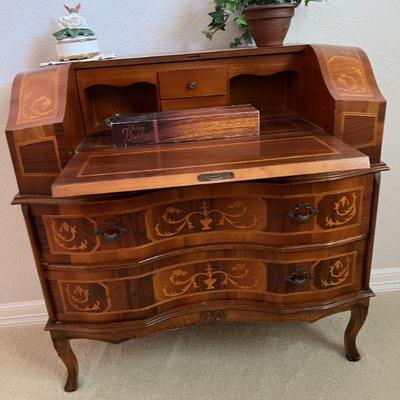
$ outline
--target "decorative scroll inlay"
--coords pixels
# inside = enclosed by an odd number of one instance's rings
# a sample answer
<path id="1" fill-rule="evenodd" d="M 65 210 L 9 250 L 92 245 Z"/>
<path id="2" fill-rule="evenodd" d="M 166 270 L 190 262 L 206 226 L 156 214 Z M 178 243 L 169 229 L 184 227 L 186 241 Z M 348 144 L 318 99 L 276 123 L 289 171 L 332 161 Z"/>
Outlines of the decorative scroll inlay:
<path id="1" fill-rule="evenodd" d="M 97 250 L 100 246 L 100 238 L 95 235 L 94 233 L 97 228 L 97 224 L 96 221 L 90 218 L 70 217 L 65 217 L 59 218 L 51 216 L 43 216 L 47 232 L 47 236 L 50 248 L 52 253 L 61 253 L 65 254 L 82 253 L 89 253 Z"/>
<path id="2" fill-rule="evenodd" d="M 21 82 L 19 105 L 18 109 L 17 124 L 21 124 L 30 123 L 36 121 L 45 120 L 56 117 L 58 109 L 58 91 L 60 76 L 60 67 L 54 68 L 38 72 L 25 74 L 22 79 Z"/>
<path id="3" fill-rule="evenodd" d="M 337 286 L 343 283 L 348 279 L 352 262 L 351 258 L 347 256 L 345 264 L 340 260 L 337 261 L 329 267 L 329 277 L 326 279 L 321 279 L 321 287 L 325 288 Z"/>
<path id="4" fill-rule="evenodd" d="M 89 299 L 91 294 L 89 289 L 84 289 L 80 286 L 76 286 L 72 294 L 68 284 L 65 289 L 68 301 L 71 306 L 76 309 L 80 311 L 86 311 L 84 312 L 93 311 L 99 311 L 101 308 L 99 299 L 92 304 L 89 303 Z"/>
<path id="5" fill-rule="evenodd" d="M 356 52 L 353 52 L 348 55 L 334 55 L 327 59 L 328 68 L 332 78 L 336 85 L 336 90 L 342 95 L 372 95 L 366 79 L 366 75 L 363 64 Z"/>
<path id="6" fill-rule="evenodd" d="M 81 240 L 79 244 L 75 244 L 77 237 L 77 227 L 73 225 L 68 224 L 67 222 L 63 222 L 58 228 L 53 220 L 51 226 L 52 228 L 55 242 L 63 249 L 76 251 L 77 250 L 86 250 L 88 246 L 88 241 L 85 239 Z"/>
<path id="7" fill-rule="evenodd" d="M 54 113 L 54 103 L 47 95 L 35 96 L 35 92 L 32 91 L 25 93 L 22 102 L 22 116 L 26 121 L 40 119 L 50 116 Z"/>
<path id="8" fill-rule="evenodd" d="M 352 220 L 355 216 L 357 212 L 357 201 L 358 197 L 355 191 L 352 195 L 352 200 L 350 200 L 348 196 L 344 195 L 338 202 L 335 202 L 334 209 L 336 216 L 335 220 L 329 217 L 325 219 L 327 227 L 331 228 L 341 226 L 347 223 Z"/>
<path id="9" fill-rule="evenodd" d="M 167 297 L 175 297 L 180 296 L 188 292 L 191 288 L 195 289 L 199 289 L 201 283 L 206 285 L 205 291 L 217 290 L 216 284 L 218 280 L 219 275 L 222 279 L 219 286 L 226 287 L 230 286 L 239 289 L 255 289 L 258 285 L 258 280 L 256 276 L 251 277 L 251 284 L 247 284 L 242 281 L 249 277 L 250 271 L 244 264 L 237 264 L 231 267 L 229 272 L 221 270 L 215 270 L 213 266 L 209 263 L 205 267 L 203 272 L 191 274 L 187 271 L 183 269 L 178 269 L 173 271 L 169 278 L 170 284 L 165 285 L 163 288 L 163 294 Z"/>
<path id="10" fill-rule="evenodd" d="M 101 283 L 64 283 L 63 288 L 68 306 L 74 310 L 80 312 L 84 312 L 103 313 L 108 311 L 111 307 L 111 300 L 107 286 Z"/>
<path id="11" fill-rule="evenodd" d="M 204 200 L 199 210 L 184 214 L 183 210 L 174 206 L 168 207 L 162 215 L 161 218 L 167 226 L 165 229 L 160 222 L 155 225 L 154 229 L 159 237 L 171 237 L 180 233 L 186 228 L 191 231 L 196 228 L 194 217 L 199 216 L 200 231 L 209 231 L 213 229 L 211 225 L 214 224 L 218 226 L 229 226 L 241 230 L 247 230 L 252 228 L 257 224 L 258 220 L 256 216 L 252 213 L 243 201 L 239 200 L 232 203 L 227 207 L 228 211 L 215 208 L 215 209 L 210 208 L 208 202 Z M 240 220 L 245 216 L 247 223 Z"/>
<path id="12" fill-rule="evenodd" d="M 236 256 L 229 258 L 212 258 L 197 262 L 179 263 L 183 260 L 174 260 L 151 271 L 138 271 L 137 268 L 123 269 L 123 274 L 117 269 L 106 278 L 101 278 L 105 272 L 93 272 L 89 275 L 97 276 L 99 280 L 88 280 L 80 279 L 88 276 L 88 272 L 77 271 L 73 274 L 76 280 L 58 280 L 57 275 L 62 277 L 66 272 L 52 272 L 50 288 L 57 299 L 61 297 L 62 305 L 56 304 L 57 312 L 66 314 L 85 313 L 117 315 L 134 312 L 142 312 L 160 306 L 165 310 L 173 308 L 177 305 L 199 303 L 206 301 L 231 300 L 236 299 L 247 300 L 268 301 L 275 296 L 291 296 L 302 292 L 312 295 L 324 291 L 340 291 L 344 294 L 343 288 L 361 284 L 362 253 L 359 260 L 357 251 L 326 258 L 294 261 L 240 258 Z M 191 255 L 193 259 L 204 257 L 204 252 Z M 203 315 L 207 320 L 214 319 L 213 315 Z M 58 285 L 57 292 L 54 294 L 54 284 L 57 280 Z M 216 312 L 215 317 L 222 320 L 223 315 Z"/>

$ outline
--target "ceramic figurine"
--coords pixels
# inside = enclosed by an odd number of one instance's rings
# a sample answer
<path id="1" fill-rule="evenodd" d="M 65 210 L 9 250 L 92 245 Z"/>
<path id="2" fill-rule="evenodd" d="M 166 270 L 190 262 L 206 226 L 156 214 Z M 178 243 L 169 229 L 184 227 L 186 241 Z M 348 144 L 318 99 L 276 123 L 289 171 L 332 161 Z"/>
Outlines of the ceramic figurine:
<path id="1" fill-rule="evenodd" d="M 64 16 L 59 19 L 59 24 L 62 29 L 52 35 L 57 39 L 57 46 L 56 44 L 58 58 L 62 61 L 86 59 L 100 54 L 97 39 L 94 32 L 89 28 L 86 19 L 79 14 L 81 9 L 81 4 L 79 4 L 75 7 L 69 7 L 65 5 L 65 9 L 68 11 L 68 15 Z"/>

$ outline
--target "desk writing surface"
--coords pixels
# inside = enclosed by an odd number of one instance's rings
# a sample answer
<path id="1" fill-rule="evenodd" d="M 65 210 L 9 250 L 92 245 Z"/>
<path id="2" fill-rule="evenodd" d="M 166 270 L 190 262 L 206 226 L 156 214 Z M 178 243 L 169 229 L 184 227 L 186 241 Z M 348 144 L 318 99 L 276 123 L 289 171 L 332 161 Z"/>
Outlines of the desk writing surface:
<path id="1" fill-rule="evenodd" d="M 329 134 L 306 134 L 302 136 L 282 138 L 271 138 L 264 136 L 253 138 L 244 138 L 146 146 L 139 146 L 127 149 L 113 149 L 102 151 L 89 151 L 76 154 L 67 165 L 52 186 L 53 197 L 64 197 L 132 191 L 228 182 L 282 177 L 369 168 L 369 158 Z"/>

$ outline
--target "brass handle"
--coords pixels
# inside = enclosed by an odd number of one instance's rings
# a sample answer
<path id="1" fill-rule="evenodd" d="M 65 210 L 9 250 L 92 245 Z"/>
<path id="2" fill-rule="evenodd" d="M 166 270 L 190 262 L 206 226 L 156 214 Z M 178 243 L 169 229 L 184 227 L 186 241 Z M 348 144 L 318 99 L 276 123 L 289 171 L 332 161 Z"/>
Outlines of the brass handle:
<path id="1" fill-rule="evenodd" d="M 285 281 L 291 284 L 299 287 L 303 286 L 309 282 L 313 277 L 311 273 L 305 270 L 301 267 L 298 267 L 291 273 L 285 277 Z"/>
<path id="2" fill-rule="evenodd" d="M 310 220 L 315 216 L 319 214 L 318 210 L 313 207 L 308 203 L 304 202 L 299 202 L 296 207 L 289 210 L 287 214 L 288 217 L 296 220 L 297 222 L 302 223 L 306 223 Z"/>
<path id="3" fill-rule="evenodd" d="M 128 232 L 128 229 L 115 221 L 111 220 L 108 220 L 103 224 L 94 232 L 96 236 L 100 236 L 102 238 L 107 242 L 112 242 L 118 239 L 119 237 Z"/>
<path id="4" fill-rule="evenodd" d="M 187 87 L 192 90 L 197 88 L 198 84 L 198 82 L 194 80 L 189 82 L 188 81 Z"/>
<path id="5" fill-rule="evenodd" d="M 214 173 L 206 174 L 202 174 L 198 176 L 198 180 L 201 182 L 217 181 L 222 180 L 233 179 L 235 176 L 233 172 L 223 172 L 219 173 Z"/>

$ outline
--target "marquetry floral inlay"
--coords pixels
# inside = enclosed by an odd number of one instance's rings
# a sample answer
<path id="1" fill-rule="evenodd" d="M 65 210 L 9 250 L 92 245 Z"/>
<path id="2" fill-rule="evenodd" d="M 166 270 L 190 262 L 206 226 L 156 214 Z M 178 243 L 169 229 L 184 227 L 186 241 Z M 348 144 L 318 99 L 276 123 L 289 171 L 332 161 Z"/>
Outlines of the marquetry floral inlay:
<path id="1" fill-rule="evenodd" d="M 69 305 L 73 307 L 75 310 L 83 312 L 103 312 L 107 311 L 110 307 L 110 300 L 107 295 L 107 305 L 105 309 L 103 305 L 101 299 L 96 299 L 90 300 L 94 297 L 92 291 L 88 288 L 84 288 L 78 284 L 72 291 L 70 284 L 67 284 L 64 288 L 67 298 Z"/>
<path id="2" fill-rule="evenodd" d="M 229 272 L 219 270 L 215 270 L 211 264 L 207 264 L 202 272 L 192 274 L 186 270 L 178 269 L 173 271 L 169 278 L 172 288 L 170 284 L 165 285 L 163 289 L 163 294 L 167 297 L 175 297 L 180 296 L 186 293 L 191 289 L 200 289 L 201 285 L 205 285 L 205 291 L 217 290 L 216 284 L 220 281 L 220 286 L 225 287 L 231 286 L 238 289 L 253 289 L 257 287 L 259 282 L 256 276 L 250 276 L 250 270 L 243 264 L 238 264 L 230 267 Z"/>
<path id="3" fill-rule="evenodd" d="M 184 211 L 178 208 L 172 206 L 167 208 L 161 218 L 165 224 L 169 227 L 163 230 L 161 222 L 155 225 L 155 230 L 158 236 L 163 237 L 170 237 L 178 234 L 186 228 L 192 230 L 196 228 L 196 222 L 194 217 L 200 217 L 199 222 L 201 231 L 208 231 L 212 230 L 212 224 L 219 226 L 230 226 L 237 229 L 244 230 L 253 228 L 258 222 L 257 218 L 254 214 L 250 213 L 248 208 L 243 201 L 235 201 L 228 206 L 228 211 L 224 211 L 219 209 L 211 209 L 205 199 L 199 210 L 188 213 L 184 215 Z M 243 218 L 248 219 L 247 223 L 243 222 Z"/>
<path id="4" fill-rule="evenodd" d="M 350 270 L 352 262 L 350 257 L 347 256 L 345 264 L 340 260 L 337 261 L 329 267 L 329 276 L 325 279 L 321 279 L 321 287 L 325 288 L 337 286 L 341 284 L 347 280 L 350 274 Z"/>
<path id="5" fill-rule="evenodd" d="M 22 115 L 24 119 L 28 121 L 33 120 L 44 118 L 50 116 L 54 113 L 54 108 L 53 101 L 46 95 L 41 95 L 35 98 L 33 92 L 27 92 L 24 96 L 22 104 Z"/>
<path id="6" fill-rule="evenodd" d="M 346 224 L 354 218 L 357 212 L 357 201 L 358 197 L 356 193 L 352 193 L 352 200 L 346 195 L 341 198 L 338 202 L 335 202 L 334 210 L 336 215 L 335 220 L 330 217 L 326 217 L 326 224 L 329 228 L 336 227 Z"/>
<path id="7" fill-rule="evenodd" d="M 53 233 L 54 240 L 57 244 L 60 247 L 67 250 L 86 250 L 88 246 L 88 240 L 84 239 L 76 243 L 78 230 L 77 231 L 77 227 L 66 222 L 63 222 L 58 228 L 55 221 L 53 219 L 51 226 Z"/>
<path id="8" fill-rule="evenodd" d="M 344 95 L 364 95 L 369 94 L 369 88 L 367 85 L 364 68 L 361 62 L 357 57 L 349 56 L 341 56 L 335 55 L 328 60 L 328 63 L 332 77 L 336 84 L 337 90 Z"/>

